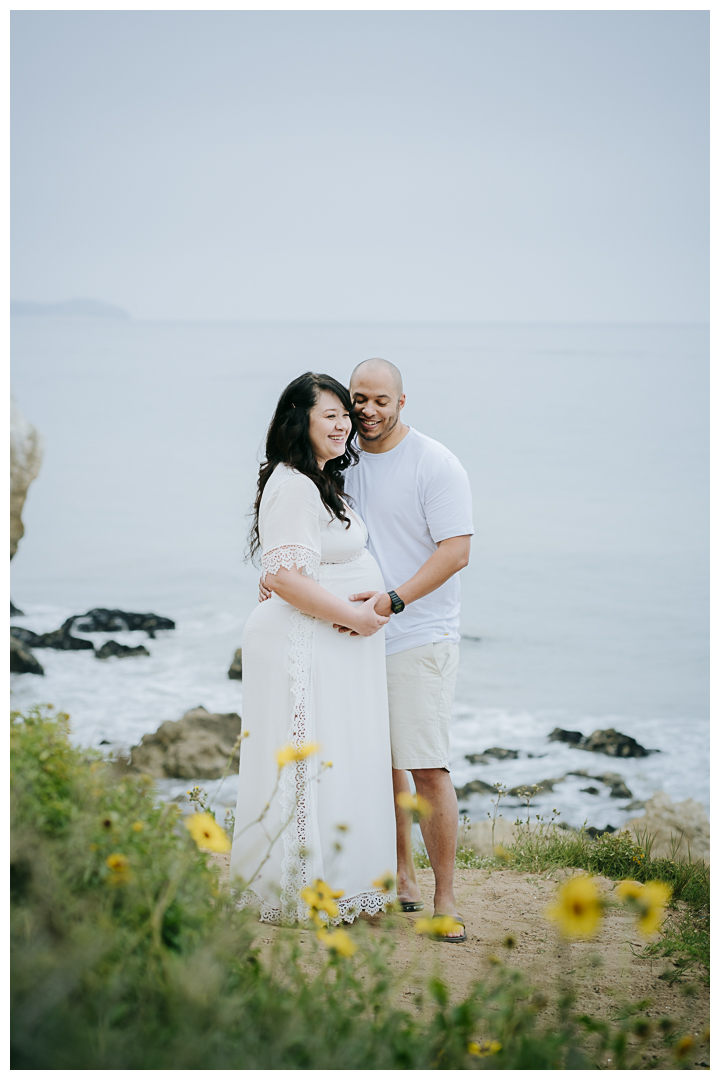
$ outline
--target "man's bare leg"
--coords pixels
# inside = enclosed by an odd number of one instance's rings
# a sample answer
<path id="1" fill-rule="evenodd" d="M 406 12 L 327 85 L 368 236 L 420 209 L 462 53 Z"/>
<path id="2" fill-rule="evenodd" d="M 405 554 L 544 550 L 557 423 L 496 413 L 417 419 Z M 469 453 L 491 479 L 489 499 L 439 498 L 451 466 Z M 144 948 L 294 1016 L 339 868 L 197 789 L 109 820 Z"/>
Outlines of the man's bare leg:
<path id="1" fill-rule="evenodd" d="M 400 808 L 395 800 L 397 856 L 397 877 L 396 881 L 398 901 L 415 902 L 421 899 L 420 891 L 416 881 L 412 852 L 412 841 L 411 836 L 412 816 Z M 411 792 L 406 771 L 392 768 L 394 801 L 401 792 Z"/>
<path id="2" fill-rule="evenodd" d="M 421 822 L 421 830 L 435 878 L 434 913 L 457 916 L 453 884 L 458 826 L 458 806 L 456 794 L 447 770 L 438 768 L 412 770 L 417 792 L 431 804 L 433 812 L 429 818 Z"/>

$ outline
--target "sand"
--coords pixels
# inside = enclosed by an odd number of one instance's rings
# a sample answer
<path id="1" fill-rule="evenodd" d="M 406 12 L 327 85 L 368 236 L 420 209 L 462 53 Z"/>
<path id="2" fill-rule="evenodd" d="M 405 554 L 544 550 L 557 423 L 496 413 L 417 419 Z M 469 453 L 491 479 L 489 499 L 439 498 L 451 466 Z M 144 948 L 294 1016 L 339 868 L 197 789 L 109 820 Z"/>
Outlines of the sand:
<path id="1" fill-rule="evenodd" d="M 640 935 L 628 910 L 610 908 L 606 913 L 600 933 L 591 941 L 560 943 L 556 927 L 547 921 L 543 911 L 553 898 L 557 884 L 574 871 L 563 870 L 541 875 L 500 869 L 456 871 L 456 898 L 467 925 L 468 942 L 454 945 L 429 941 L 414 932 L 414 922 L 427 912 L 395 916 L 392 932 L 398 942 L 391 963 L 398 980 L 397 1005 L 407 1007 L 427 975 L 437 970 L 449 988 L 452 1000 L 459 1000 L 477 980 L 488 974 L 492 956 L 520 969 L 552 1005 L 558 995 L 562 970 L 571 971 L 579 1011 L 610 1021 L 624 1001 L 648 999 L 653 1003 L 642 1013 L 653 1020 L 668 1015 L 678 1020 L 681 1029 L 700 1036 L 709 1025 L 709 988 L 703 983 L 700 972 L 685 974 L 672 984 L 659 976 L 673 968 L 667 958 L 639 956 L 649 939 Z M 418 880 L 426 906 L 432 904 L 432 870 L 418 870 Z M 658 1035 L 645 1044 L 642 1063 L 648 1068 L 661 1049 Z M 261 949 L 269 946 L 277 932 L 271 927 L 259 923 L 257 941 Z M 211 855 L 224 882 L 228 882 L 229 855 Z M 709 1059 L 706 1045 L 692 1055 L 692 1068 L 703 1068 Z M 596 878 L 599 888 L 609 897 L 616 883 L 604 878 Z M 380 933 L 383 916 L 364 920 L 373 933 Z M 509 934 L 515 938 L 515 947 L 510 950 L 502 945 Z M 693 996 L 686 996 L 687 986 L 695 987 Z M 669 919 L 680 918 L 680 911 L 670 913 Z M 602 1067 L 609 1067 L 607 1060 L 597 1062 Z"/>

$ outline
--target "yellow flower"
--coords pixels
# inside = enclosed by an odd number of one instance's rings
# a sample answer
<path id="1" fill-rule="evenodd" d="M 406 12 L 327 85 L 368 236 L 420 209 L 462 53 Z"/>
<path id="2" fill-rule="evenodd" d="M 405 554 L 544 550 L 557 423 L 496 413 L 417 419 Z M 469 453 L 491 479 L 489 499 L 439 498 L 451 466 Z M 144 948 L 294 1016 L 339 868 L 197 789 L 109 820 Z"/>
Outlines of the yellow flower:
<path id="1" fill-rule="evenodd" d="M 290 763 L 300 761 L 317 752 L 319 748 L 319 743 L 304 743 L 296 747 L 291 744 L 287 744 L 276 751 L 276 759 L 280 769 Z"/>
<path id="2" fill-rule="evenodd" d="M 462 925 L 458 920 L 451 916 L 447 915 L 441 915 L 430 918 L 426 917 L 419 918 L 415 923 L 415 932 L 424 935 L 435 935 L 446 936 L 462 932 Z"/>
<path id="3" fill-rule="evenodd" d="M 231 848 L 231 843 L 227 835 L 210 814 L 206 813 L 196 813 L 186 818 L 184 823 L 198 847 L 205 848 L 219 852 L 225 852 Z"/>
<path id="4" fill-rule="evenodd" d="M 420 819 L 427 819 L 432 815 L 433 809 L 429 801 L 417 794 L 412 794 L 409 792 L 400 792 L 396 797 L 396 802 L 399 807 L 409 813 L 417 813 Z"/>
<path id="5" fill-rule="evenodd" d="M 350 957 L 357 951 L 357 945 L 353 942 L 349 933 L 342 929 L 331 931 L 320 929 L 317 934 L 318 939 L 328 948 L 338 955 L 346 957 Z"/>
<path id="6" fill-rule="evenodd" d="M 394 889 L 395 883 L 395 877 L 389 870 L 380 878 L 372 882 L 373 886 L 383 892 L 388 893 Z"/>
<path id="7" fill-rule="evenodd" d="M 597 929 L 602 915 L 602 905 L 599 893 L 593 880 L 588 875 L 580 875 L 571 878 L 562 885 L 558 891 L 557 903 L 548 907 L 545 913 L 549 920 L 558 922 L 564 936 L 570 938 L 588 938 L 593 936 Z"/>
<path id="8" fill-rule="evenodd" d="M 498 1053 L 502 1048 L 502 1044 L 496 1040 L 484 1041 L 480 1043 L 471 1041 L 468 1045 L 468 1053 L 474 1056 L 483 1057 Z"/>
<path id="9" fill-rule="evenodd" d="M 686 1057 L 694 1047 L 694 1038 L 688 1034 L 679 1039 L 674 1048 L 674 1054 L 676 1058 L 681 1059 Z"/>
<path id="10" fill-rule="evenodd" d="M 503 845 L 499 844 L 494 847 L 494 853 L 497 858 L 504 862 L 509 862 L 511 858 L 511 855 Z"/>
<path id="11" fill-rule="evenodd" d="M 136 832 L 140 832 L 145 828 L 144 822 L 138 820 L 134 822 L 132 826 L 132 830 Z"/>
<path id="12" fill-rule="evenodd" d="M 125 873 L 129 867 L 129 861 L 127 857 L 120 853 L 113 853 L 107 857 L 106 864 L 114 873 Z"/>
<path id="13" fill-rule="evenodd" d="M 627 880 L 619 883 L 616 890 L 621 899 L 628 901 L 638 915 L 638 929 L 647 936 L 651 936 L 659 930 L 663 921 L 664 911 L 672 896 L 672 889 L 663 882 L 651 881 L 644 885 L 635 881 Z"/>
<path id="14" fill-rule="evenodd" d="M 335 900 L 343 895 L 343 890 L 334 890 L 324 881 L 316 879 L 311 887 L 305 887 L 301 892 L 301 897 L 311 910 L 311 916 L 316 924 L 321 925 L 323 921 L 318 918 L 317 913 L 321 911 L 326 913 L 330 919 L 338 916 L 339 910 Z"/>

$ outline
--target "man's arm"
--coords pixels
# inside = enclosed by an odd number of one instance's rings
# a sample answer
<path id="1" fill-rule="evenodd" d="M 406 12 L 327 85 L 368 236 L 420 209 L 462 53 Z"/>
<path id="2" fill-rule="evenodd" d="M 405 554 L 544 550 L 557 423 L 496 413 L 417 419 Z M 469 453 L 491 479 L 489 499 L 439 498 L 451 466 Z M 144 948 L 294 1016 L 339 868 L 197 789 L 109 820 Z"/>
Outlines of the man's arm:
<path id="1" fill-rule="evenodd" d="M 436 590 L 458 571 L 468 565 L 470 556 L 471 534 L 447 538 L 439 542 L 436 550 L 410 579 L 405 583 L 392 587 L 406 606 Z M 383 593 L 379 598 L 375 606 L 376 613 L 383 615 L 391 615 L 391 602 L 388 593 Z M 373 594 L 370 591 L 351 595 L 350 601 L 366 600 Z"/>

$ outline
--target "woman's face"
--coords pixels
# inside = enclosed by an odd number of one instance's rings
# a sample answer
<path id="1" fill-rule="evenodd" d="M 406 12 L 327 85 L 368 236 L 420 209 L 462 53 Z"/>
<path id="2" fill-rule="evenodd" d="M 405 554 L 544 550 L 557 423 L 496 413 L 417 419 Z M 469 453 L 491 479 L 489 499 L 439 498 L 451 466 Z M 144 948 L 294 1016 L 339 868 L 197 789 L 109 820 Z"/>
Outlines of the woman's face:
<path id="1" fill-rule="evenodd" d="M 313 452 L 321 470 L 327 461 L 340 456 L 344 453 L 347 440 L 352 430 L 350 414 L 336 395 L 328 391 L 321 391 L 315 404 L 309 414 L 309 436 Z"/>

